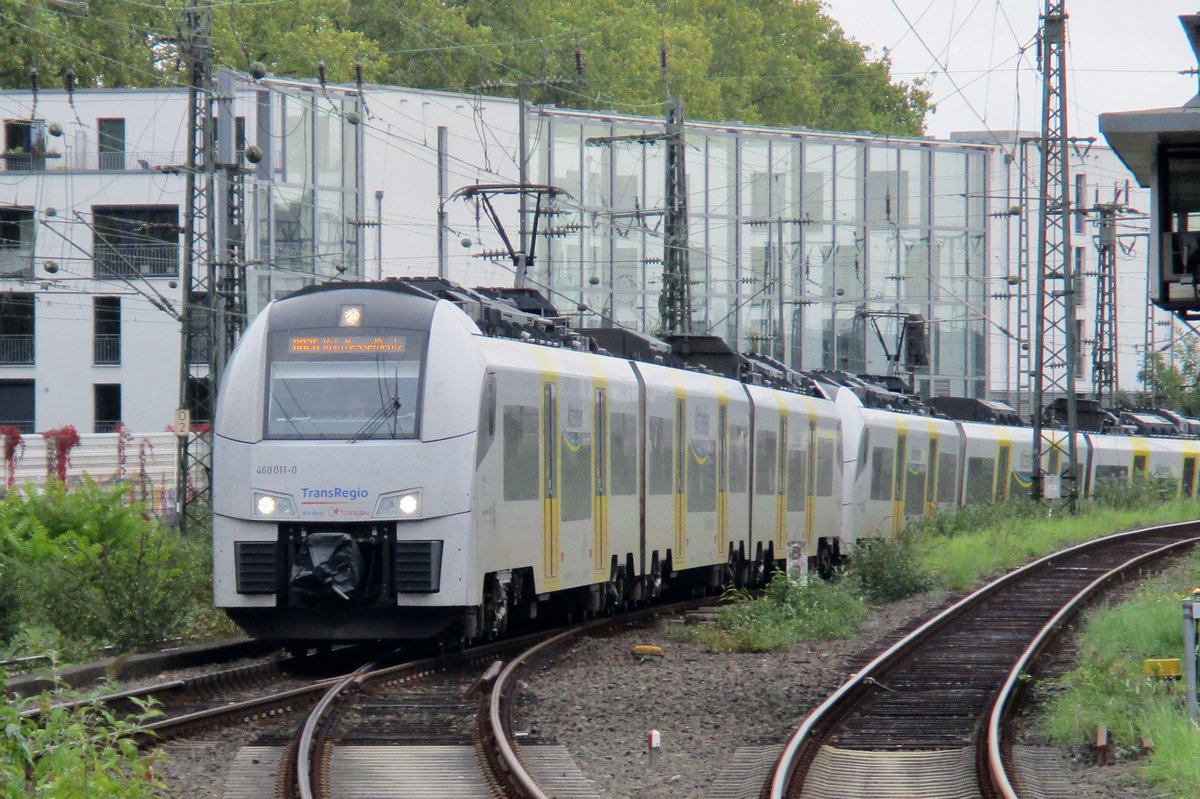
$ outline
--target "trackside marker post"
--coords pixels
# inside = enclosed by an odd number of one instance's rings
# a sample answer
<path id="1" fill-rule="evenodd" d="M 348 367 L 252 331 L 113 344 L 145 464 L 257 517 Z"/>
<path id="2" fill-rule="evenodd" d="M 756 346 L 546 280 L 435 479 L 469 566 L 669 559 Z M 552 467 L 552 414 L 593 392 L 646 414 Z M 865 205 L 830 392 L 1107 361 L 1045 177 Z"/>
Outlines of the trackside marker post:
<path id="1" fill-rule="evenodd" d="M 661 751 L 661 737 L 659 731 L 655 729 L 650 729 L 647 734 L 648 761 L 650 766 L 655 767 L 658 765 Z"/>

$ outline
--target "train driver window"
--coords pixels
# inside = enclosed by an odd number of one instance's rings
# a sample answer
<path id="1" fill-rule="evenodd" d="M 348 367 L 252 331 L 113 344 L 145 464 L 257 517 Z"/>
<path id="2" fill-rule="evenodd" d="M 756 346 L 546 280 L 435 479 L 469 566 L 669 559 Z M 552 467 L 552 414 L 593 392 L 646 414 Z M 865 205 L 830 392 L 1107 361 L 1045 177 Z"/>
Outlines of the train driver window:
<path id="1" fill-rule="evenodd" d="M 344 337 L 298 336 L 290 332 L 272 333 L 266 416 L 267 438 L 341 438 L 350 439 L 410 438 L 416 436 L 420 396 L 423 336 L 415 334 Z"/>

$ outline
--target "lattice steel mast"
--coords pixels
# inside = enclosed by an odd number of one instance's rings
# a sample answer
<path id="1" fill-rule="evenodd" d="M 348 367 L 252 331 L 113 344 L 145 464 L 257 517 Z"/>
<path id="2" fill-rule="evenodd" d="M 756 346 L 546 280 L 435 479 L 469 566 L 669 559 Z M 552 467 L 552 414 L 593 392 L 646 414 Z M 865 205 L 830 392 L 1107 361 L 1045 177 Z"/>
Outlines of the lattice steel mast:
<path id="1" fill-rule="evenodd" d="M 1116 233 L 1117 215 L 1126 208 L 1115 202 L 1097 204 L 1094 209 L 1098 224 L 1097 308 L 1095 322 L 1092 364 L 1092 381 L 1096 398 L 1110 407 L 1115 406 L 1118 398 L 1117 317 L 1116 272 Z"/>
<path id="2" fill-rule="evenodd" d="M 1051 468 L 1061 471 L 1061 495 L 1074 511 L 1078 501 L 1076 435 L 1078 427 L 1075 389 L 1078 347 L 1074 300 L 1074 271 L 1071 258 L 1067 104 L 1066 99 L 1065 0 L 1046 0 L 1041 32 L 1041 65 L 1043 81 L 1040 200 L 1038 246 L 1033 412 L 1032 497 L 1039 500 L 1046 496 L 1042 455 L 1044 449 L 1049 452 Z M 1043 436 L 1046 395 L 1064 398 L 1066 436 Z"/>
<path id="3" fill-rule="evenodd" d="M 184 225 L 184 258 L 182 266 L 183 295 L 179 405 L 176 428 L 178 440 L 178 465 L 177 502 L 180 530 L 184 531 L 204 515 L 210 490 L 211 456 L 206 436 L 192 431 L 190 409 L 200 397 L 192 387 L 193 365 L 207 370 L 210 408 L 216 394 L 216 339 L 213 287 L 214 281 L 212 255 L 215 230 L 211 218 L 213 188 L 212 173 L 214 159 L 211 129 L 213 116 L 212 63 L 212 0 L 193 0 L 185 16 L 185 37 L 189 79 L 189 143 L 186 167 L 186 201 Z"/>
<path id="4" fill-rule="evenodd" d="M 669 97 L 667 101 L 666 134 L 665 239 L 664 252 L 663 287 L 659 302 L 663 331 L 688 335 L 692 332 L 687 204 L 682 100 Z"/>

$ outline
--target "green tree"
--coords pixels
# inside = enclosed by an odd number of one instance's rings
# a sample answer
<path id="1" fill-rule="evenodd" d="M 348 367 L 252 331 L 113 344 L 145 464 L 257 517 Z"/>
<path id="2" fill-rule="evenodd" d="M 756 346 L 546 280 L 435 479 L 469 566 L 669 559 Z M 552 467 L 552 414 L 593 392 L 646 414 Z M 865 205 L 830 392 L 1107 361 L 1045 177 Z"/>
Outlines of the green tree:
<path id="1" fill-rule="evenodd" d="M 877 58 L 847 36 L 816 0 L 463 0 L 276 0 L 264 4 L 221 0 L 212 4 L 215 63 L 245 70 L 258 61 L 277 74 L 315 78 L 322 59 L 328 81 L 351 81 L 354 61 L 361 61 L 365 80 L 453 91 L 474 91 L 482 84 L 530 83 L 530 100 L 576 107 L 660 116 L 666 91 L 684 100 L 688 118 L 909 135 L 921 134 L 929 96 L 919 85 L 892 82 L 887 57 Z M 7 47 L 0 51 L 0 83 L 9 87 L 28 87 L 30 66 L 36 62 L 44 86 L 58 85 L 67 66 L 73 66 L 82 86 L 179 84 L 184 78 L 179 55 L 186 49 L 187 13 L 192 0 L 168 0 L 160 6 L 137 0 L 0 0 Z M 666 86 L 660 64 L 660 46 L 665 40 L 668 54 Z M 577 46 L 585 67 L 582 77 L 574 71 Z"/>
<path id="2" fill-rule="evenodd" d="M 1173 364 L 1162 352 L 1153 352 L 1149 354 L 1137 378 L 1146 384 L 1153 404 L 1178 411 L 1188 416 L 1200 416 L 1200 344 L 1193 337 L 1175 344 Z"/>

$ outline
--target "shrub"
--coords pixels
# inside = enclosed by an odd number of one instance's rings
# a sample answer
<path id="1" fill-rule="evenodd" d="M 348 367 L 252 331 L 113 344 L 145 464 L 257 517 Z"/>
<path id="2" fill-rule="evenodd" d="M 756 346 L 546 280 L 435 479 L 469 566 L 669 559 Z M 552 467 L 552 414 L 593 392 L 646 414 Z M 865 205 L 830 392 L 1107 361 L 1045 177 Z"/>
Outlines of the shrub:
<path id="1" fill-rule="evenodd" d="M 1174 487 L 1170 482 L 1162 483 L 1153 477 L 1142 474 L 1136 474 L 1127 481 L 1122 478 L 1102 478 L 1098 481 L 1091 494 L 1091 501 L 1101 507 L 1123 509 L 1148 507 L 1162 502 L 1164 498 L 1174 498 Z"/>
<path id="2" fill-rule="evenodd" d="M 183 540 L 177 533 L 143 517 L 141 505 L 126 506 L 123 502 L 127 487 L 103 491 L 90 480 L 68 493 L 61 483 L 51 481 L 42 488 L 10 493 L 0 504 L 0 553 L 8 557 L 21 589 L 19 599 L 25 621 L 52 625 L 64 636 L 67 657 L 85 657 L 106 644 L 124 650 L 144 648 L 176 633 L 183 625 L 191 607 L 201 595 L 208 604 L 209 572 L 203 546 Z"/>
<path id="3" fill-rule="evenodd" d="M 743 592 L 735 592 L 728 597 L 735 602 L 723 610 L 716 623 L 699 628 L 695 634 L 698 641 L 718 651 L 752 652 L 776 649 L 801 641 L 846 638 L 856 633 L 865 618 L 866 610 L 864 602 L 848 583 L 817 580 L 802 582 L 781 572 L 775 574 L 760 598 L 751 599 Z"/>
<path id="4" fill-rule="evenodd" d="M 937 584 L 931 573 L 923 567 L 921 560 L 911 543 L 912 539 L 907 536 L 899 540 L 883 539 L 865 539 L 859 541 L 851 558 L 845 577 L 855 581 L 867 600 L 876 603 L 884 603 L 904 598 L 930 590 Z"/>

